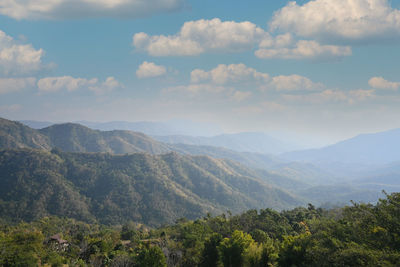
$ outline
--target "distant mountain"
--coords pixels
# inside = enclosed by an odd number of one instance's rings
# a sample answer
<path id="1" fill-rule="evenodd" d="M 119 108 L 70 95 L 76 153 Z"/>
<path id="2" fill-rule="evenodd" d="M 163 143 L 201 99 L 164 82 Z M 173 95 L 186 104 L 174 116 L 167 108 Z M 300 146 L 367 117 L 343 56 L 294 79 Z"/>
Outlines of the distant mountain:
<path id="1" fill-rule="evenodd" d="M 99 122 L 79 121 L 75 123 L 94 129 L 104 131 L 122 130 L 140 132 L 150 136 L 159 141 L 170 144 L 182 144 L 206 146 L 212 146 L 221 147 L 241 152 L 251 152 L 267 154 L 276 154 L 294 150 L 298 148 L 296 145 L 289 144 L 263 133 L 249 133 L 226 134 L 214 135 L 221 132 L 217 127 L 211 124 L 199 123 L 195 123 L 188 121 L 175 121 L 165 122 L 125 122 L 123 121 Z M 20 122 L 34 129 L 41 129 L 53 125 L 55 123 L 24 120 Z"/>
<path id="2" fill-rule="evenodd" d="M 31 220 L 50 215 L 65 216 L 87 221 L 96 221 L 108 224 L 122 223 L 131 220 L 153 226 L 173 222 L 180 217 L 197 218 L 209 212 L 215 214 L 229 210 L 235 213 L 248 209 L 265 208 L 286 209 L 302 204 L 301 200 L 286 192 L 268 184 L 258 177 L 247 176 L 251 171 L 231 161 L 219 160 L 204 156 L 185 156 L 174 153 L 155 155 L 140 153 L 128 155 L 115 155 L 100 153 L 68 153 L 55 150 L 51 152 L 27 149 L 21 150 L 0 150 L 0 217 L 16 220 Z"/>
<path id="3" fill-rule="evenodd" d="M 355 164 L 359 163 L 364 164 L 384 164 L 400 160 L 400 129 L 371 134 L 363 134 L 347 140 L 319 149 L 305 150 L 286 153 L 281 156 L 286 159 L 294 161 L 306 161 L 320 163 L 330 163 L 334 162 Z"/>
<path id="4" fill-rule="evenodd" d="M 22 147 L 35 148 L 42 148 L 46 150 L 50 150 L 56 147 L 64 151 L 71 152 L 105 152 L 115 154 L 127 154 L 139 152 L 144 152 L 152 154 L 160 154 L 173 151 L 189 155 L 207 155 L 216 158 L 234 160 L 254 169 L 262 169 L 271 171 L 276 174 L 311 185 L 330 183 L 336 179 L 333 175 L 309 163 L 292 163 L 283 161 L 275 156 L 258 153 L 246 152 L 240 152 L 220 147 L 179 144 L 168 144 L 155 140 L 148 136 L 140 133 L 135 132 L 118 130 L 112 131 L 105 131 L 93 130 L 89 128 L 75 123 L 57 124 L 39 130 L 35 130 L 16 122 L 5 120 L 3 119 L 0 123 L 0 140 L 1 148 L 18 148 Z M 22 133 L 30 137 L 28 138 L 20 138 L 18 145 L 8 141 L 1 142 L 5 139 L 12 140 Z M 40 147 L 31 142 L 23 142 L 27 140 L 41 140 Z"/>
<path id="5" fill-rule="evenodd" d="M 337 184 L 335 185 L 322 185 L 311 187 L 297 191 L 298 195 L 306 196 L 309 201 L 317 205 L 322 205 L 330 203 L 330 205 L 335 204 L 339 206 L 351 204 L 350 203 L 351 200 L 357 202 L 362 202 L 366 203 L 371 202 L 375 202 L 381 197 L 383 197 L 381 190 L 374 190 L 366 188 L 362 188 L 355 186 L 351 184 Z"/>
<path id="6" fill-rule="evenodd" d="M 221 147 L 241 152 L 251 152 L 267 154 L 277 154 L 297 149 L 294 145 L 287 144 L 264 133 L 252 133 L 248 133 L 226 134 L 209 137 L 203 137 L 199 136 L 195 137 L 191 136 L 174 135 L 170 136 L 152 136 L 156 139 L 163 142 L 173 144 L 184 144 L 202 146 L 210 146 Z"/>
<path id="7" fill-rule="evenodd" d="M 346 164 L 291 162 L 285 161 L 275 156 L 249 152 L 241 152 L 219 147 L 182 144 L 167 144 L 140 133 L 128 131 L 104 131 L 94 130 L 78 124 L 70 123 L 53 125 L 36 131 L 18 122 L 0 119 L 0 149 L 32 148 L 49 151 L 55 148 L 62 151 L 77 152 L 103 152 L 105 158 L 117 154 L 148 153 L 154 155 L 176 152 L 186 156 L 182 158 L 194 158 L 193 155 L 206 155 L 217 158 L 216 162 L 223 161 L 230 171 L 234 169 L 241 177 L 251 177 L 276 189 L 281 188 L 301 197 L 295 197 L 296 200 L 318 204 L 325 199 L 329 199 L 335 202 L 347 202 L 351 199 L 357 201 L 369 201 L 375 192 L 379 192 L 383 189 L 391 190 L 398 185 L 369 182 L 352 183 L 351 181 L 357 178 L 361 179 L 370 177 L 372 175 L 362 173 L 363 168 L 358 169 L 360 164 Z M 79 213 L 68 211 L 76 217 L 89 219 L 97 216 L 90 211 L 90 205 L 84 204 L 88 195 L 76 194 L 76 190 L 62 179 L 48 181 L 53 185 L 64 192 L 65 197 L 83 207 Z M 194 197 L 193 203 L 203 203 L 204 209 L 209 211 L 226 209 L 228 206 L 233 211 L 236 204 L 238 210 L 244 205 L 248 207 L 262 203 L 246 200 L 248 204 L 237 203 L 212 205 Z M 84 170 L 94 168 L 101 173 L 103 166 L 88 163 L 84 166 L 78 166 L 82 171 L 81 176 L 86 178 Z M 351 183 L 350 191 L 343 193 L 337 185 L 346 182 Z M 225 176 L 224 172 L 212 174 L 219 179 Z M 326 193 L 318 196 L 321 184 Z M 203 165 L 204 170 L 211 173 L 209 165 Z M 38 214 L 44 213 L 48 209 L 36 210 Z M 247 193 L 246 197 L 256 196 L 255 190 L 252 194 Z M 348 175 L 348 171 L 355 169 L 354 175 Z M 233 199 L 242 199 L 231 192 Z M 286 205 L 273 204 L 278 208 Z M 186 169 L 192 171 L 194 164 Z M 267 204 L 276 203 L 269 199 Z M 58 173 L 51 169 L 48 173 Z M 65 167 L 61 173 L 65 176 Z M 105 172 L 105 176 L 113 176 Z M 47 173 L 45 177 L 53 177 Z M 381 171 L 375 177 L 380 177 Z M 243 165 L 235 163 L 240 161 Z M 135 168 L 132 172 L 138 172 Z M 192 178 L 193 174 L 187 174 Z M 26 187 L 30 187 L 28 181 Z M 30 205 L 27 201 L 24 205 Z M 259 200 L 264 198 L 259 196 Z M 280 198 L 275 198 L 277 202 Z M 201 163 L 197 162 L 197 166 Z"/>
<path id="8" fill-rule="evenodd" d="M 93 129 L 104 131 L 123 130 L 139 132 L 149 135 L 192 135 L 213 136 L 221 133 L 219 127 L 213 124 L 205 123 L 201 123 L 184 120 L 169 120 L 171 121 L 161 122 L 143 121 L 135 122 L 119 121 L 101 122 L 81 121 L 73 122 L 75 123 L 83 125 Z M 26 120 L 22 120 L 20 122 L 34 129 L 41 129 L 56 124 L 53 122 L 38 121 Z M 60 125 L 64 123 L 56 123 Z"/>
<path id="9" fill-rule="evenodd" d="M 387 193 L 396 192 L 400 192 L 400 162 L 393 162 L 393 163 L 381 166 L 378 168 L 367 170 L 369 171 L 359 173 L 357 178 L 352 181 L 352 183 L 358 186 L 363 188 L 367 188 L 373 190 L 380 190 L 384 189 Z"/>
<path id="10" fill-rule="evenodd" d="M 51 147 L 56 147 L 64 151 L 75 152 L 106 152 L 116 154 L 120 154 L 140 152 L 145 152 L 153 154 L 158 154 L 167 152 L 172 150 L 168 146 L 153 139 L 141 133 L 129 131 L 116 130 L 114 131 L 105 131 L 93 130 L 87 127 L 78 124 L 70 123 L 64 124 L 57 124 L 38 130 L 42 134 L 48 137 Z"/>
<path id="11" fill-rule="evenodd" d="M 215 147 L 178 144 L 166 144 L 140 133 L 122 130 L 104 131 L 94 130 L 79 124 L 71 123 L 57 124 L 38 130 L 32 129 L 20 123 L 2 119 L 0 122 L 0 148 L 18 148 L 22 147 L 33 148 L 42 148 L 47 150 L 56 147 L 64 151 L 73 152 L 106 152 L 114 154 L 121 154 L 143 152 L 154 154 L 159 154 L 174 151 L 184 154 L 193 155 L 208 155 L 217 158 L 224 158 L 234 160 L 253 168 L 267 168 L 281 162 L 272 156 L 257 153 L 239 152 L 223 148 Z M 14 138 L 19 138 L 17 143 L 13 142 Z M 31 140 L 41 140 L 32 142 Z"/>

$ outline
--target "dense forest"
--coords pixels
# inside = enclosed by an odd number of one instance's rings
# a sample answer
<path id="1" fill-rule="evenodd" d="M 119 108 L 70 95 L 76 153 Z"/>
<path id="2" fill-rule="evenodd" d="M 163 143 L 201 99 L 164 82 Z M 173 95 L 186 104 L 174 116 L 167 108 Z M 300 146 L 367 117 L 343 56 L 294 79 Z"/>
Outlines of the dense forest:
<path id="1" fill-rule="evenodd" d="M 14 221 L 22 220 L 29 221 L 51 215 L 64 216 L 91 223 L 96 222 L 104 224 L 119 224 L 130 220 L 152 226 L 159 226 L 166 223 L 172 223 L 180 217 L 194 219 L 210 213 L 215 215 L 229 210 L 236 213 L 249 209 L 268 207 L 278 209 L 298 206 L 305 203 L 286 191 L 269 185 L 261 178 L 253 175 L 252 171 L 232 161 L 214 159 L 207 156 L 190 156 L 173 153 L 154 155 L 139 153 L 127 155 L 113 155 L 105 153 L 69 153 L 55 149 L 50 152 L 41 150 L 27 149 L 0 150 L 0 216 L 3 220 Z"/>
<path id="2" fill-rule="evenodd" d="M 174 224 L 158 228 L 151 228 L 131 222 L 118 226 L 111 227 L 95 224 L 89 224 L 66 218 L 46 217 L 32 222 L 13 225 L 2 224 L 0 235 L 0 266 L 62 266 L 66 264 L 70 266 L 140 266 L 144 267 L 173 266 L 232 266 L 380 266 L 398 266 L 400 259 L 400 193 L 394 193 L 381 200 L 375 205 L 355 203 L 351 206 L 336 209 L 326 210 L 309 205 L 307 209 L 302 207 L 280 212 L 269 209 L 258 210 L 250 210 L 239 215 L 224 214 L 213 217 L 208 215 L 195 220 L 180 219 Z"/>
<path id="3" fill-rule="evenodd" d="M 384 166 L 384 170 L 377 170 L 375 177 L 370 177 L 373 172 L 369 170 L 358 177 L 352 172 L 359 166 L 338 166 L 333 170 L 329 170 L 336 163 L 328 164 L 328 170 L 312 163 L 287 161 L 275 155 L 230 150 L 222 147 L 184 144 L 169 144 L 158 141 L 149 136 L 136 132 L 116 130 L 110 131 L 104 131 L 94 130 L 79 124 L 72 123 L 56 124 L 37 130 L 18 122 L 0 118 L 0 149 L 19 149 L 26 148 L 50 151 L 55 148 L 66 152 L 86 153 L 90 152 L 101 153 L 109 153 L 115 155 L 122 155 L 136 153 L 147 153 L 153 155 L 160 155 L 173 152 L 189 156 L 205 155 L 218 159 L 225 159 L 237 162 L 247 167 L 246 176 L 257 177 L 270 186 L 288 191 L 304 204 L 308 202 L 318 205 L 325 205 L 329 203 L 345 205 L 350 200 L 369 202 L 377 200 L 380 196 L 380 191 L 384 188 L 390 192 L 398 192 L 399 186 L 392 178 L 398 176 L 399 170 L 392 170 L 387 174 L 388 166 Z M 265 203 L 261 206 L 248 206 L 244 208 L 261 208 L 265 207 L 290 208 L 294 206 L 283 201 L 280 205 Z M 339 175 L 338 174 L 350 169 L 352 173 Z"/>
<path id="4" fill-rule="evenodd" d="M 281 162 L 268 155 L 233 151 L 221 148 L 178 144 L 166 144 L 139 133 L 124 131 L 101 132 L 76 124 L 61 124 L 35 130 L 16 122 L 0 119 L 0 266 L 188 266 L 245 267 L 289 266 L 400 266 L 400 193 L 387 194 L 375 204 L 354 203 L 342 208 L 316 208 L 311 200 L 330 201 L 333 194 L 338 199 L 349 199 L 357 194 L 365 195 L 368 191 L 355 191 L 346 184 L 328 184 L 336 179 L 315 166 L 297 162 Z"/>

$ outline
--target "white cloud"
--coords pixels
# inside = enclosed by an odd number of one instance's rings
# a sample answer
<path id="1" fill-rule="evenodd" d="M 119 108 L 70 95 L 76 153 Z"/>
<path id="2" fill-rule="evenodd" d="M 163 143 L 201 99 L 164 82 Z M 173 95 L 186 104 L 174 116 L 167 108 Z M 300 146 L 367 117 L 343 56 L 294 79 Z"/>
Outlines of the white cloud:
<path id="1" fill-rule="evenodd" d="M 207 82 L 211 82 L 215 84 L 224 84 L 232 82 L 238 83 L 239 82 L 267 82 L 269 79 L 269 75 L 266 73 L 259 72 L 254 69 L 247 66 L 241 63 L 242 64 L 232 64 L 228 65 L 222 64 L 219 65 L 215 68 L 209 71 L 205 71 L 200 69 L 196 69 L 191 72 L 191 82 L 194 83 Z"/>
<path id="2" fill-rule="evenodd" d="M 136 72 L 137 77 L 140 78 L 147 78 L 161 76 L 166 74 L 166 72 L 167 72 L 165 67 L 160 65 L 156 65 L 155 63 L 151 62 L 144 61 L 139 67 L 137 71 Z"/>
<path id="3" fill-rule="evenodd" d="M 316 83 L 310 80 L 310 79 L 303 76 L 297 75 L 291 75 L 287 76 L 281 75 L 280 76 L 276 76 L 272 78 L 270 85 L 278 91 L 291 91 L 298 90 L 311 91 L 320 90 L 324 88 L 325 86 L 321 83 Z"/>
<path id="4" fill-rule="evenodd" d="M 347 46 L 326 45 L 322 45 L 315 41 L 305 40 L 301 40 L 292 45 L 288 42 L 283 44 L 289 46 L 287 47 L 282 47 L 283 43 L 277 42 L 267 43 L 268 45 L 272 45 L 272 47 L 266 47 L 266 42 L 260 44 L 261 48 L 256 51 L 255 54 L 258 58 L 267 59 L 275 58 L 290 59 L 327 59 L 338 58 L 351 55 L 352 51 L 351 47 Z"/>
<path id="5" fill-rule="evenodd" d="M 198 55 L 207 52 L 236 52 L 251 49 L 269 34 L 249 21 L 242 22 L 226 21 L 223 22 L 217 18 L 211 20 L 201 20 L 185 22 L 179 32 L 175 35 L 168 36 L 162 35 L 149 36 L 145 33 L 138 33 L 133 36 L 133 44 L 137 49 L 145 51 L 153 56 L 189 56 Z"/>
<path id="6" fill-rule="evenodd" d="M 107 77 L 105 81 L 102 83 L 93 85 L 88 87 L 89 89 L 97 94 L 102 94 L 110 92 L 118 88 L 121 88 L 125 86 L 113 77 Z"/>
<path id="7" fill-rule="evenodd" d="M 41 59 L 45 52 L 41 49 L 37 50 L 33 48 L 31 44 L 19 44 L 11 37 L 7 35 L 2 31 L 0 29 L 0 72 L 6 75 L 12 75 L 25 74 L 37 71 L 42 67 Z"/>
<path id="8" fill-rule="evenodd" d="M 271 77 L 268 73 L 259 72 L 253 68 L 249 67 L 242 63 L 238 64 L 229 64 L 231 65 L 220 64 L 215 68 L 208 71 L 201 69 L 196 69 L 191 72 L 191 84 L 205 84 L 224 85 L 228 84 L 234 86 L 238 86 L 244 83 L 250 88 L 258 88 L 263 91 L 271 89 L 279 91 L 311 91 L 322 90 L 326 87 L 322 84 L 313 82 L 309 78 L 295 74 L 286 76 L 283 75 Z"/>
<path id="9" fill-rule="evenodd" d="M 36 79 L 32 77 L 28 77 L 30 78 L 0 78 L 0 94 L 2 94 L 14 92 L 19 91 L 26 88 L 33 87 L 35 86 Z"/>
<path id="10" fill-rule="evenodd" d="M 76 78 L 69 76 L 63 76 L 61 77 L 49 77 L 40 79 L 37 84 L 39 91 L 43 93 L 48 92 L 55 92 L 63 90 L 74 91 L 80 89 L 88 89 L 96 93 L 104 93 L 115 89 L 123 85 L 117 81 L 114 77 L 108 77 L 104 83 L 100 83 L 97 78 L 90 79 L 80 78 Z"/>
<path id="11" fill-rule="evenodd" d="M 379 89 L 383 89 L 396 90 L 400 88 L 400 82 L 391 82 L 386 80 L 382 77 L 372 77 L 368 82 L 368 83 L 371 87 Z"/>
<path id="12" fill-rule="evenodd" d="M 0 13 L 18 20 L 23 19 L 63 19 L 74 18 L 97 17 L 120 17 L 133 18 L 142 17 L 158 13 L 175 11 L 183 7 L 184 0 L 101 0 L 20 0 L 16 1 L 12 0 L 0 0 Z"/>
<path id="13" fill-rule="evenodd" d="M 351 47 L 347 46 L 333 45 L 324 45 L 314 40 L 298 40 L 290 33 L 273 36 L 261 28 L 250 22 L 221 21 L 220 19 L 216 18 L 211 20 L 201 20 L 185 22 L 178 33 L 174 35 L 157 35 L 151 36 L 143 32 L 137 33 L 133 36 L 133 46 L 140 51 L 144 51 L 153 56 L 193 56 L 205 53 L 220 52 L 224 53 L 231 52 L 240 52 L 253 49 L 256 45 L 260 48 L 254 53 L 257 57 L 265 59 L 275 58 L 292 59 L 327 59 L 338 58 L 352 55 Z"/>
<path id="14" fill-rule="evenodd" d="M 400 10 L 392 8 L 388 0 L 313 0 L 299 6 L 295 1 L 289 2 L 286 6 L 276 12 L 270 23 L 270 29 L 294 33 L 298 36 L 319 40 L 344 42 L 363 41 L 373 40 L 379 42 L 383 38 L 385 39 L 400 38 Z"/>
<path id="15" fill-rule="evenodd" d="M 64 76 L 60 77 L 49 77 L 40 79 L 37 84 L 39 91 L 44 92 L 54 92 L 62 90 L 73 91 L 74 91 L 83 87 L 86 87 L 95 85 L 98 81 L 95 77 L 95 79 L 88 80 L 83 78 L 76 78 L 69 76 Z"/>

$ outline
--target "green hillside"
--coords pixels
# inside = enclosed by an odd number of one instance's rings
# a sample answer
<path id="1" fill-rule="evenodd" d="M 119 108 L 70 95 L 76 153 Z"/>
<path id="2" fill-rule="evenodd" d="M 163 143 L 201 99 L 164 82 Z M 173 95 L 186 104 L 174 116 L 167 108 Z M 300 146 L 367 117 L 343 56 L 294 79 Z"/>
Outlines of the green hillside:
<path id="1" fill-rule="evenodd" d="M 336 186 L 337 183 L 342 183 L 347 180 L 352 181 L 354 177 L 339 177 L 326 170 L 309 163 L 295 162 L 285 162 L 274 156 L 247 152 L 239 152 L 219 147 L 178 144 L 166 144 L 155 140 L 143 134 L 129 131 L 105 131 L 93 130 L 82 125 L 70 123 L 53 125 L 43 129 L 35 130 L 16 122 L 0 119 L 0 149 L 33 148 L 49 151 L 53 148 L 69 152 L 103 152 L 121 155 L 136 153 L 147 153 L 155 155 L 172 152 L 177 152 L 184 155 L 205 155 L 220 159 L 228 159 L 243 164 L 241 175 L 249 177 L 258 177 L 267 184 L 290 191 L 299 196 L 306 202 L 311 202 L 316 205 L 329 201 L 347 203 L 351 200 L 360 201 L 371 201 L 383 188 L 391 192 L 390 188 L 377 185 L 366 188 L 361 188 L 357 185 L 348 188 L 345 195 L 342 191 L 343 185 Z M 235 198 L 237 194 L 241 196 L 235 205 L 233 200 L 228 204 L 241 210 L 249 206 L 254 207 L 258 205 L 257 201 L 264 200 L 257 191 L 257 187 L 251 184 L 239 184 L 244 181 L 226 180 L 238 189 L 232 193 L 231 198 Z M 281 206 L 275 198 L 270 197 L 267 203 L 278 203 L 273 205 L 279 208 L 286 207 L 286 203 Z M 324 184 L 326 189 L 321 196 L 315 197 L 320 193 L 319 186 Z M 248 200 L 248 196 L 242 193 L 254 191 L 251 196 L 252 200 Z M 185 169 L 191 169 L 198 166 L 188 164 Z M 218 173 L 213 173 L 219 180 L 223 177 Z M 208 173 L 212 171 L 208 166 L 204 166 Z M 238 164 L 232 163 L 233 169 L 238 168 Z M 192 176 L 192 173 L 186 173 L 187 176 Z M 196 198 L 192 197 L 193 201 L 197 202 Z M 211 199 L 206 201 L 215 201 Z"/>
<path id="2" fill-rule="evenodd" d="M 120 223 L 130 220 L 151 225 L 170 223 L 181 217 L 194 219 L 209 213 L 215 214 L 229 210 L 235 213 L 248 209 L 266 207 L 281 209 L 293 207 L 303 203 L 290 194 L 269 185 L 258 178 L 244 175 L 242 166 L 235 163 L 203 156 L 185 156 L 174 153 L 155 155 L 140 153 L 128 155 L 114 155 L 103 153 L 68 153 L 57 150 L 50 152 L 27 149 L 21 150 L 1 150 L 0 155 L 0 216 L 4 218 L 29 221 L 48 215 L 66 216 L 87 221 L 96 220 L 104 224 Z"/>
<path id="3" fill-rule="evenodd" d="M 48 138 L 37 131 L 31 128 L 20 123 L 0 118 L 0 148 L 28 148 L 47 149 L 51 149 L 50 143 Z"/>
<path id="4" fill-rule="evenodd" d="M 157 154 L 164 153 L 170 150 L 168 146 L 162 143 L 158 142 L 147 136 L 141 133 L 126 131 L 102 131 L 94 130 L 78 124 L 68 123 L 64 124 L 56 124 L 40 130 L 38 131 L 49 138 L 51 147 L 56 147 L 64 151 L 75 152 L 107 152 L 115 154 L 120 154 L 142 152 Z"/>

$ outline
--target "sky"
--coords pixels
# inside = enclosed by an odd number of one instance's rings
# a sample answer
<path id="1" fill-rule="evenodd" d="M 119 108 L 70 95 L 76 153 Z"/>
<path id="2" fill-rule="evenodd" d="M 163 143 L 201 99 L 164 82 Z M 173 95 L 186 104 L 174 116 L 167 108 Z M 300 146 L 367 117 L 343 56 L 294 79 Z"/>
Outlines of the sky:
<path id="1" fill-rule="evenodd" d="M 312 137 L 329 143 L 367 132 L 377 132 L 400 127 L 400 0 L 316 0 L 310 1 L 224 0 L 0 0 L 0 116 L 13 120 L 64 121 L 163 121 L 179 119 L 216 124 L 226 132 L 261 131 Z"/>

